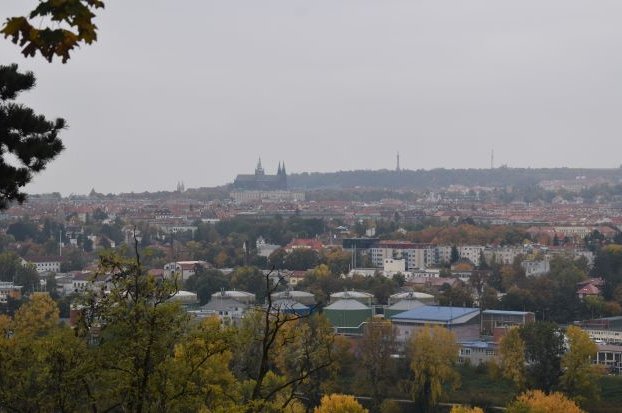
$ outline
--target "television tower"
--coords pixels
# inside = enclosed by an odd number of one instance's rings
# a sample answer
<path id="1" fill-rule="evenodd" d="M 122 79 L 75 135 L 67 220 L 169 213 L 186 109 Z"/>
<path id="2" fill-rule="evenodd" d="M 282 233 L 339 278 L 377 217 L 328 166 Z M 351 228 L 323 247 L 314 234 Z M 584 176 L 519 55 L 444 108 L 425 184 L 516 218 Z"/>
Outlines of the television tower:
<path id="1" fill-rule="evenodd" d="M 397 160 L 396 167 L 396 171 L 399 172 L 401 171 L 400 164 L 400 159 L 399 150 L 397 153 Z"/>
<path id="2" fill-rule="evenodd" d="M 491 164 L 490 168 L 493 169 L 494 169 L 494 149 L 495 148 L 491 149 L 491 156 L 490 160 Z"/>

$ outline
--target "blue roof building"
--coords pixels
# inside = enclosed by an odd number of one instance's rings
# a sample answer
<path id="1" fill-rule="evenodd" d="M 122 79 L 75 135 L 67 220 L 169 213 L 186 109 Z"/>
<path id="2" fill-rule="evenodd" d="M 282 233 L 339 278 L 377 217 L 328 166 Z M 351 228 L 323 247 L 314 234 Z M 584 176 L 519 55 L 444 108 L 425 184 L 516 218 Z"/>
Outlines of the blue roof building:
<path id="1" fill-rule="evenodd" d="M 457 340 L 474 340 L 479 339 L 480 333 L 480 310 L 475 308 L 438 306 L 421 306 L 410 310 L 393 315 L 390 319 L 397 329 L 397 339 L 403 341 L 407 341 L 419 329 L 425 326 L 429 326 L 438 325 L 447 328 L 455 333 Z"/>

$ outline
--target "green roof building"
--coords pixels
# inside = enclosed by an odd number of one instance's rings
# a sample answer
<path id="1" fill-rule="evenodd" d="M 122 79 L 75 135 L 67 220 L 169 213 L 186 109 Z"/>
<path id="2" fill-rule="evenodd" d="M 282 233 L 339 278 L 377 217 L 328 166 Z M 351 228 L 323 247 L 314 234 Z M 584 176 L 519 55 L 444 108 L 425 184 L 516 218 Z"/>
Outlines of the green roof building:
<path id="1" fill-rule="evenodd" d="M 341 299 L 324 308 L 323 313 L 330 322 L 337 333 L 344 334 L 358 335 L 362 334 L 362 329 L 363 323 L 367 322 L 372 316 L 372 308 L 354 299 Z"/>

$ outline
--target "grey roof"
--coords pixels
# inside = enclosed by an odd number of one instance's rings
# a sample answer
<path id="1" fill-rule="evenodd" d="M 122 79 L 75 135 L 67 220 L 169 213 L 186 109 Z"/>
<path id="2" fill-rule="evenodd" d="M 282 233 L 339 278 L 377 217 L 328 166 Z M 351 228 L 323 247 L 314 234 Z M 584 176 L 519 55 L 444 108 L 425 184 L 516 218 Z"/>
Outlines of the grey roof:
<path id="1" fill-rule="evenodd" d="M 346 299 L 353 298 L 373 298 L 373 294 L 372 294 L 365 292 L 357 291 L 351 290 L 353 291 L 348 291 L 338 292 L 330 294 L 331 299 L 332 298 L 342 298 Z"/>
<path id="2" fill-rule="evenodd" d="M 315 298 L 314 294 L 307 292 L 303 291 L 291 290 L 292 291 L 288 290 L 289 291 L 284 291 L 273 293 L 272 296 L 276 298 L 295 297 L 304 297 Z"/>
<path id="3" fill-rule="evenodd" d="M 485 314 L 500 315 L 518 315 L 523 316 L 529 314 L 530 314 L 530 312 L 524 311 L 516 311 L 496 310 L 485 310 L 481 313 Z"/>
<path id="4" fill-rule="evenodd" d="M 278 300 L 277 300 L 272 303 L 274 308 L 286 309 L 293 310 L 307 310 L 310 308 L 296 301 L 289 299 L 280 299 Z"/>
<path id="5" fill-rule="evenodd" d="M 403 299 L 390 306 L 385 309 L 390 310 L 404 310 L 404 311 L 412 309 L 423 306 L 425 306 L 425 304 L 417 300 L 411 299 Z"/>
<path id="6" fill-rule="evenodd" d="M 391 299 L 434 299 L 433 295 L 420 292 L 400 292 L 402 293 L 397 293 L 390 296 Z"/>
<path id="7" fill-rule="evenodd" d="M 238 290 L 229 290 L 225 291 L 222 291 L 216 292 L 212 294 L 212 299 L 219 298 L 237 297 L 238 298 L 255 298 L 255 294 L 244 291 Z"/>
<path id="8" fill-rule="evenodd" d="M 327 306 L 324 310 L 368 310 L 371 308 L 353 299 L 341 299 Z"/>
<path id="9" fill-rule="evenodd" d="M 423 306 L 413 309 L 394 315 L 391 319 L 395 321 L 414 322 L 437 322 L 448 323 L 465 322 L 478 315 L 480 310 L 476 308 L 452 307 L 440 306 Z"/>
<path id="10" fill-rule="evenodd" d="M 245 304 L 230 298 L 217 298 L 212 300 L 201 307 L 202 310 L 207 311 L 219 311 L 232 309 L 237 308 L 245 309 L 249 306 Z"/>

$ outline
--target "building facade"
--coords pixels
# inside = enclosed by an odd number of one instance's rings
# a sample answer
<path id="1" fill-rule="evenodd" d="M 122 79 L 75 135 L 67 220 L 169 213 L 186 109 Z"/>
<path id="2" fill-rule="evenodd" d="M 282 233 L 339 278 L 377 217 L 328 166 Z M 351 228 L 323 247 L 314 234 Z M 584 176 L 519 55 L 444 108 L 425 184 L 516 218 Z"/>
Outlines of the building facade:
<path id="1" fill-rule="evenodd" d="M 233 184 L 234 190 L 266 191 L 287 190 L 287 176 L 284 162 L 283 164 L 279 163 L 278 169 L 276 175 L 267 175 L 261 163 L 261 158 L 259 158 L 254 174 L 241 174 L 236 177 Z"/>

